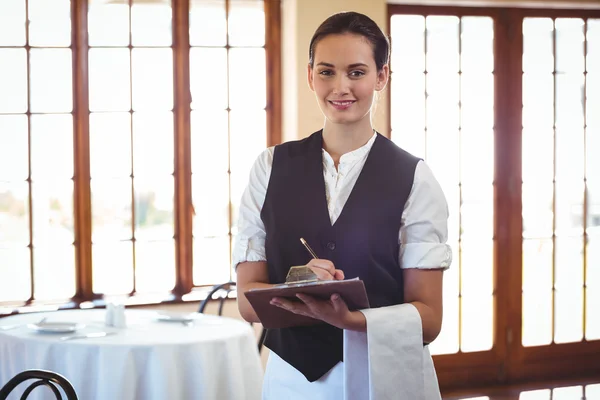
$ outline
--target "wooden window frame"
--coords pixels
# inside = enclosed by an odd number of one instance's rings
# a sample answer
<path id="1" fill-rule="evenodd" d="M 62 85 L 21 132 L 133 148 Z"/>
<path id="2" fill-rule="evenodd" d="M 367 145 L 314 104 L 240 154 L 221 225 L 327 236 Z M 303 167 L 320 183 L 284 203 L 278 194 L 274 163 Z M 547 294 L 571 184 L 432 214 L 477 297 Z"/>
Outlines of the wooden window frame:
<path id="1" fill-rule="evenodd" d="M 525 347 L 521 344 L 522 334 L 522 201 L 521 175 L 522 139 L 522 56 L 523 52 L 522 19 L 528 17 L 563 18 L 600 18 L 600 10 L 578 9 L 563 9 L 406 5 L 388 4 L 388 23 L 394 15 L 408 14 L 422 15 L 485 16 L 494 20 L 494 116 L 495 122 L 494 145 L 494 237 L 496 241 L 493 259 L 494 273 L 494 338 L 492 350 L 486 351 L 439 355 L 433 356 L 441 390 L 444 395 L 461 392 L 468 388 L 486 388 L 535 382 L 564 381 L 574 382 L 579 381 L 586 382 L 600 375 L 600 340 L 532 347 Z M 391 120 L 391 101 L 388 116 Z"/>
<path id="2" fill-rule="evenodd" d="M 33 296 L 23 302 L 0 302 L 0 316 L 51 308 L 58 309 L 104 306 L 103 295 L 93 292 L 92 271 L 92 223 L 90 175 L 89 83 L 88 0 L 71 0 L 71 39 L 73 83 L 74 190 L 75 270 L 76 290 L 74 297 L 66 301 L 49 303 L 35 300 Z M 189 13 L 191 0 L 172 0 L 173 52 L 174 116 L 174 235 L 176 247 L 176 279 L 174 289 L 159 303 L 175 303 L 202 298 L 207 289 L 195 287 L 193 280 L 193 239 L 192 232 L 193 210 L 192 202 L 191 139 L 190 118 L 191 114 Z M 271 146 L 281 142 L 282 87 L 281 80 L 281 0 L 264 0 L 265 23 L 266 87 L 267 146 Z M 128 304 L 156 304 L 157 301 L 139 298 L 132 292 Z M 225 0 L 225 8 L 229 7 L 230 0 Z"/>

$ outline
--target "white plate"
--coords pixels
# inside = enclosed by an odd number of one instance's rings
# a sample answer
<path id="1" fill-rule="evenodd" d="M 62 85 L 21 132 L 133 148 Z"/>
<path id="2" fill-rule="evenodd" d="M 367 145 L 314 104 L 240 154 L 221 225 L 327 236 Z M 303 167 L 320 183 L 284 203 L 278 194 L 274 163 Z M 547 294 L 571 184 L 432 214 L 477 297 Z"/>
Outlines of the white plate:
<path id="1" fill-rule="evenodd" d="M 178 313 L 170 313 L 162 312 L 157 314 L 156 318 L 158 321 L 171 322 L 176 322 L 180 323 L 185 322 L 191 322 L 197 320 L 199 315 L 198 313 L 184 313 L 186 314 Z"/>
<path id="2" fill-rule="evenodd" d="M 43 322 L 41 323 L 37 323 L 29 324 L 28 327 L 38 332 L 45 333 L 71 333 L 76 331 L 85 327 L 85 324 L 69 322 Z"/>

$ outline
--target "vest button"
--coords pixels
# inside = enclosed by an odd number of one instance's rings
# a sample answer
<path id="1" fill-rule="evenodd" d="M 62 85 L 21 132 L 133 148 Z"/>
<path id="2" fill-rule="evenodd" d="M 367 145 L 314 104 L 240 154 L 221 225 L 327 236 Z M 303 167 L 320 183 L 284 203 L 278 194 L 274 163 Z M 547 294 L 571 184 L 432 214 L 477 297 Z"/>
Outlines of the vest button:
<path id="1" fill-rule="evenodd" d="M 336 246 L 336 243 L 334 242 L 328 242 L 327 244 L 327 248 L 332 251 L 335 250 Z"/>

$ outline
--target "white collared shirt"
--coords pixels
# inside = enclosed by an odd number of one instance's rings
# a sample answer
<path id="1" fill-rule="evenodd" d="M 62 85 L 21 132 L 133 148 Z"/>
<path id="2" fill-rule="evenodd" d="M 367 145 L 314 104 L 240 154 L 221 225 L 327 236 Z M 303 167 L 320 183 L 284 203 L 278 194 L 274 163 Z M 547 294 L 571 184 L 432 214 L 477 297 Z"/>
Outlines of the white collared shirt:
<path id="1" fill-rule="evenodd" d="M 451 248 L 446 243 L 448 235 L 447 222 L 449 214 L 446 200 L 440 185 L 425 162 L 419 161 L 416 167 L 412 189 L 404 207 L 399 235 L 400 249 L 399 260 L 402 268 L 448 268 L 452 260 Z M 260 214 L 264 203 L 272 167 L 274 147 L 270 147 L 261 153 L 251 169 L 248 185 L 242 197 L 239 212 L 238 228 L 233 251 L 233 266 L 246 261 L 266 261 L 265 242 L 266 233 Z M 337 220 L 358 178 L 377 135 L 375 133 L 365 145 L 341 156 L 337 170 L 330 154 L 323 150 L 323 169 L 326 191 L 325 195 L 332 224 Z"/>

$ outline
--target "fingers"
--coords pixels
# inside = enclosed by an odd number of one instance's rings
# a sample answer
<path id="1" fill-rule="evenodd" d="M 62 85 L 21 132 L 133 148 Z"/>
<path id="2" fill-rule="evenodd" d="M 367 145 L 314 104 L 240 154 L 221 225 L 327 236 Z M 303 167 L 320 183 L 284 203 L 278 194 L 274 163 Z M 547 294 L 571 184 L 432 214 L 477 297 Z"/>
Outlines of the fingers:
<path id="1" fill-rule="evenodd" d="M 330 261 L 325 259 L 311 259 L 307 265 L 309 268 L 313 269 L 313 267 L 319 268 L 327 272 L 333 277 L 335 273 L 335 268 L 334 264 Z"/>
<path id="2" fill-rule="evenodd" d="M 327 271 L 318 267 L 309 267 L 311 266 L 307 267 L 313 272 L 314 272 L 318 279 L 319 280 L 327 281 L 328 280 L 335 280 L 334 276 Z"/>
<path id="3" fill-rule="evenodd" d="M 346 304 L 339 294 L 333 294 L 330 298 L 334 309 L 337 313 L 341 313 L 347 311 L 348 311 L 347 305 Z"/>
<path id="4" fill-rule="evenodd" d="M 334 264 L 330 260 L 322 259 L 312 259 L 307 265 L 317 276 L 319 280 L 344 280 L 344 275 L 343 271 L 336 269 Z"/>

